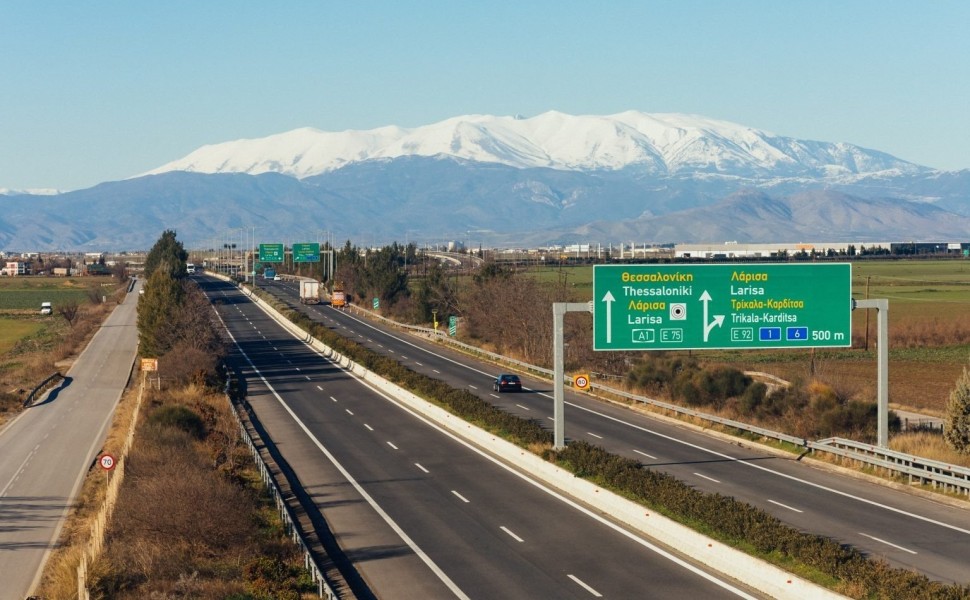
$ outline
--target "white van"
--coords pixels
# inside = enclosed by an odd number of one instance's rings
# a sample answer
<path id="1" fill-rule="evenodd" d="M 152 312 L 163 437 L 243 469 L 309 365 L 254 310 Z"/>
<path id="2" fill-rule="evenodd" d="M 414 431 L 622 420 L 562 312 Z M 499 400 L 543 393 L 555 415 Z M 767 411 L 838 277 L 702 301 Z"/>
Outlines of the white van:
<path id="1" fill-rule="evenodd" d="M 41 315 L 48 315 L 52 314 L 52 306 L 51 302 L 42 302 L 40 312 Z"/>

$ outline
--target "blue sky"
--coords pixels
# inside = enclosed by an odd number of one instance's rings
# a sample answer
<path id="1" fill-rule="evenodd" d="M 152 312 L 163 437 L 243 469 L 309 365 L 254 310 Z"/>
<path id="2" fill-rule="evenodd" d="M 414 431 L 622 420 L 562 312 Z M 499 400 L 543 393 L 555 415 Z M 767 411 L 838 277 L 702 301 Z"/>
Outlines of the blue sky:
<path id="1" fill-rule="evenodd" d="M 325 130 L 366 129 L 393 124 L 411 128 L 462 114 L 533 115 L 553 109 L 573 114 L 610 114 L 627 110 L 694 113 L 804 139 L 850 142 L 943 170 L 970 167 L 970 1 L 695 0 L 588 2 L 321 1 L 270 3 L 250 1 L 80 2 L 11 0 L 0 5 L 0 188 L 81 188 L 138 174 L 183 156 L 205 144 L 263 136 L 307 126 Z"/>

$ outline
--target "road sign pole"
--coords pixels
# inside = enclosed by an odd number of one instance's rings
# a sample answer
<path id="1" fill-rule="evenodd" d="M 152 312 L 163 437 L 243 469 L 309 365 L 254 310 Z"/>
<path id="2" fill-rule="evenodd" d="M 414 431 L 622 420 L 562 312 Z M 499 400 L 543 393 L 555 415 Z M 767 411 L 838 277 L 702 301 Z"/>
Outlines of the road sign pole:
<path id="1" fill-rule="evenodd" d="M 855 301 L 855 308 L 875 308 L 877 312 L 877 398 L 878 416 L 877 447 L 888 448 L 888 299 L 867 299 Z"/>
<path id="2" fill-rule="evenodd" d="M 564 367 L 564 316 L 566 312 L 593 312 L 592 302 L 588 303 L 553 303 L 554 337 L 554 383 L 554 449 L 559 450 L 565 448 L 564 423 L 564 382 L 565 378 Z"/>

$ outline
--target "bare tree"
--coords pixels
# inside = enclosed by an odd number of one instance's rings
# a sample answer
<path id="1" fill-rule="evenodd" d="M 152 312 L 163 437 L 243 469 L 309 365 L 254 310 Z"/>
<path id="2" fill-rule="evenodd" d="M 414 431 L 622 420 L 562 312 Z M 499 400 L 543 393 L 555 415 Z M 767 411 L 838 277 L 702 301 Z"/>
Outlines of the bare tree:
<path id="1" fill-rule="evenodd" d="M 79 304 L 74 300 L 69 300 L 58 304 L 57 311 L 67 322 L 73 328 L 79 317 Z"/>

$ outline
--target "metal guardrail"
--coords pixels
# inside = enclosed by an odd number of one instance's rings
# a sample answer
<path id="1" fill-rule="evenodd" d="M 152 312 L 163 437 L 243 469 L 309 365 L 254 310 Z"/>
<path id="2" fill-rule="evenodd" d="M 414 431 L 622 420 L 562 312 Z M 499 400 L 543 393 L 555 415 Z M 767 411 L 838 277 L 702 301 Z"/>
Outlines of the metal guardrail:
<path id="1" fill-rule="evenodd" d="M 331 600 L 338 600 L 338 596 L 327 582 L 320 567 L 312 555 L 309 545 L 297 525 L 295 516 L 288 505 L 268 466 L 263 459 L 244 422 L 240 416 L 234 403 L 227 393 L 227 401 L 240 429 L 241 435 L 251 452 L 264 484 L 273 496 L 278 512 L 291 539 L 300 549 L 304 557 L 304 567 L 311 575 L 318 588 L 317 592 L 318 596 Z"/>
<path id="2" fill-rule="evenodd" d="M 56 372 L 49 376 L 29 393 L 22 406 L 27 407 L 31 405 L 36 397 L 46 391 L 54 380 L 64 379 L 63 375 L 59 372 Z"/>
<path id="3" fill-rule="evenodd" d="M 876 446 L 842 438 L 829 438 L 807 443 L 810 449 L 832 453 L 851 460 L 857 460 L 889 472 L 907 476 L 912 484 L 927 484 L 946 492 L 957 493 L 970 496 L 970 468 L 953 465 L 930 459 L 915 456 Z"/>

